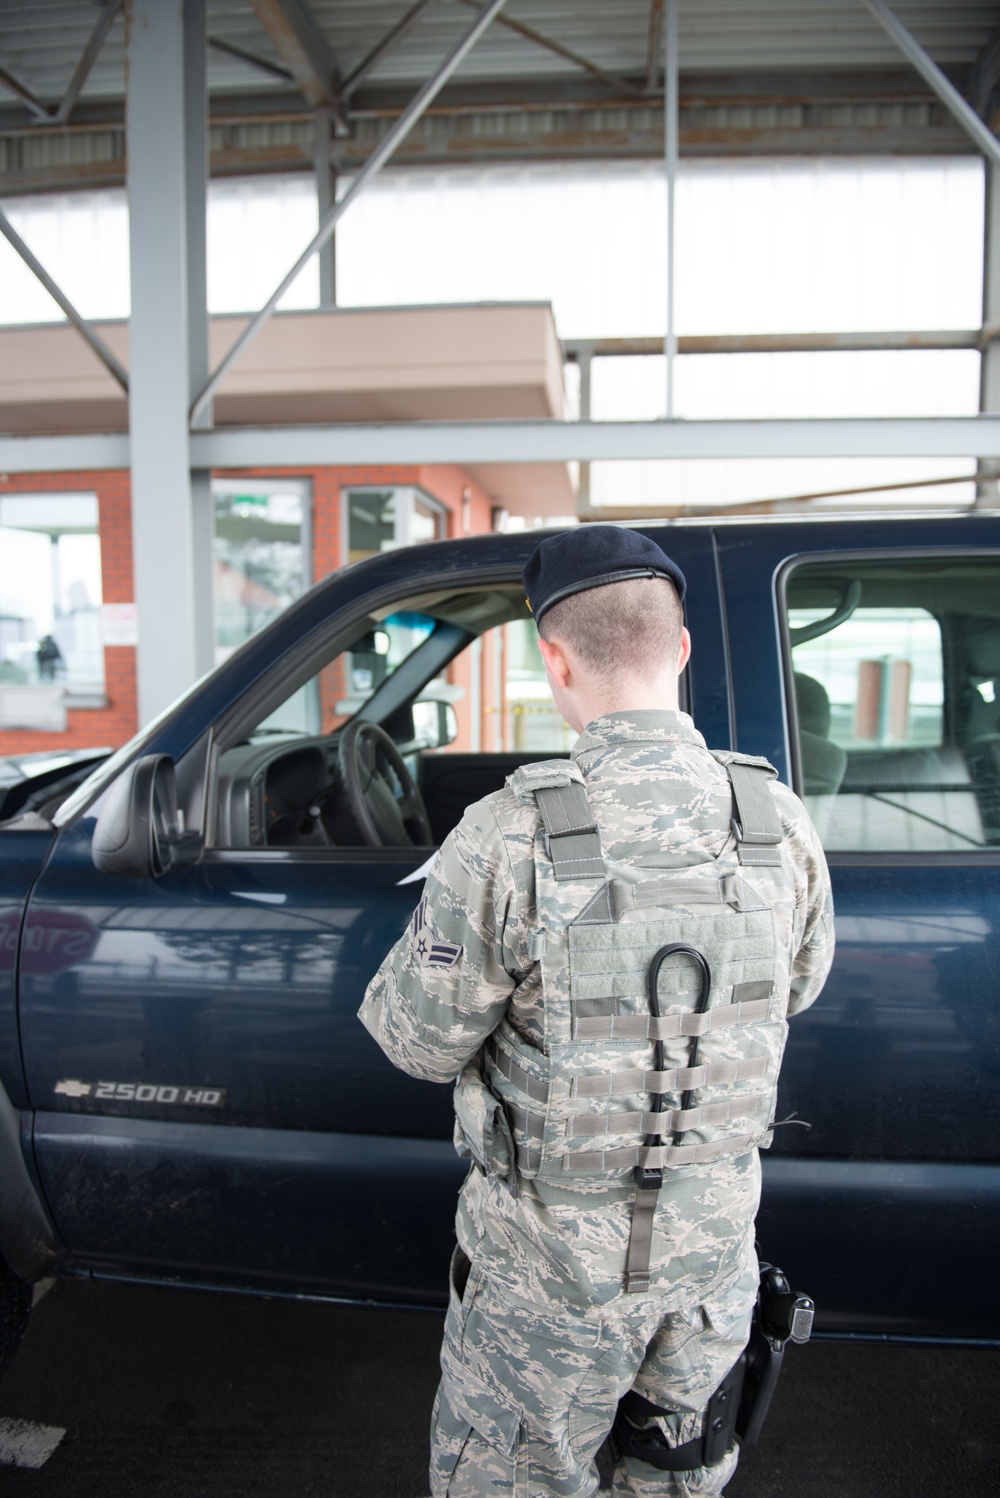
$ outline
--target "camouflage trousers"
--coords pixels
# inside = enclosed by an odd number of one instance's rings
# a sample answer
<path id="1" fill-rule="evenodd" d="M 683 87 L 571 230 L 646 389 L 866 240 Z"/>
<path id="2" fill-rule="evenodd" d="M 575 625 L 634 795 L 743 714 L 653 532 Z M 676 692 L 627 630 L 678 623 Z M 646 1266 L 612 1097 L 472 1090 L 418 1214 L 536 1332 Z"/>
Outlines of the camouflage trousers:
<path id="1" fill-rule="evenodd" d="M 634 1307 L 560 1313 L 503 1299 L 459 1248 L 453 1260 L 451 1292 L 441 1356 L 442 1378 L 432 1416 L 431 1492 L 434 1498 L 592 1498 L 600 1485 L 595 1457 L 613 1423 L 619 1400 L 631 1389 L 670 1412 L 653 1420 L 672 1447 L 700 1437 L 707 1402 L 746 1346 L 757 1285 L 756 1263 L 723 1293 L 701 1299 L 694 1290 L 690 1306 L 667 1313 L 647 1296 Z M 619 1460 L 611 1490 L 614 1498 L 681 1498 L 721 1494 L 737 1466 L 736 1446 L 717 1465 L 680 1472 L 663 1471 L 633 1459 Z"/>

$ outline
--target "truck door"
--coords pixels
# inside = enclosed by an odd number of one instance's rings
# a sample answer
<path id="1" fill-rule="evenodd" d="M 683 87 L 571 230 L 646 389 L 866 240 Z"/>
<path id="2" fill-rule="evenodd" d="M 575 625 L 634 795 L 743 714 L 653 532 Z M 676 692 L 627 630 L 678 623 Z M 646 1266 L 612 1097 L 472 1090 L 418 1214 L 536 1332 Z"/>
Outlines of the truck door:
<path id="1" fill-rule="evenodd" d="M 761 1248 L 816 1297 L 822 1325 L 831 1330 L 916 1332 L 985 1337 L 1000 1334 L 993 1227 L 1000 1198 L 1000 1060 L 996 980 L 1000 959 L 1000 567 L 995 522 L 962 519 L 910 523 L 903 548 L 898 527 L 868 521 L 839 526 L 737 526 L 717 533 L 731 654 L 737 747 L 768 756 L 805 799 L 827 850 L 835 896 L 837 952 L 831 977 L 815 1006 L 792 1023 L 779 1110 L 811 1125 L 779 1127 L 766 1165 Z M 963 1270 L 953 1273 L 959 1244 Z"/>

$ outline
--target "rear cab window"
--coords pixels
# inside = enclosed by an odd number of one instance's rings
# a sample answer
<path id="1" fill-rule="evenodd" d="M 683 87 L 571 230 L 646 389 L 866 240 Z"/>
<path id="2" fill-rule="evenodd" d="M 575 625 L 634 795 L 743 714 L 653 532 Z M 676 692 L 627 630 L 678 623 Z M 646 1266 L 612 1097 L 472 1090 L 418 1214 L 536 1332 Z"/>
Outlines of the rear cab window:
<path id="1" fill-rule="evenodd" d="M 785 577 L 786 656 L 797 785 L 828 851 L 879 853 L 983 852 L 1000 847 L 1000 559 L 898 559 L 804 562 Z"/>

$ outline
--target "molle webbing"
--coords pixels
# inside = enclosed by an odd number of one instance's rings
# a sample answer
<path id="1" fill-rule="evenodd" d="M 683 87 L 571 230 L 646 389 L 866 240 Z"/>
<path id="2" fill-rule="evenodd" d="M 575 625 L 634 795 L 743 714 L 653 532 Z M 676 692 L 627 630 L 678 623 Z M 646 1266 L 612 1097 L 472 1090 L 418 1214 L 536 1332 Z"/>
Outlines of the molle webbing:
<path id="1" fill-rule="evenodd" d="M 768 981 L 748 981 L 733 985 L 731 1001 L 701 1013 L 686 1011 L 655 1017 L 651 1015 L 621 1015 L 618 1011 L 619 1000 L 613 998 L 582 1000 L 573 1005 L 573 1039 L 602 1040 L 662 1040 L 700 1036 L 718 1030 L 763 1022 L 771 1018 L 772 986 Z M 674 994 L 675 999 L 684 995 Z"/>
<path id="2" fill-rule="evenodd" d="M 566 1170 L 604 1171 L 639 1166 L 653 1171 L 671 1167 L 709 1163 L 724 1156 L 729 1156 L 750 1150 L 759 1136 L 755 1131 L 744 1135 L 692 1145 L 636 1146 L 599 1151 L 570 1153 L 565 1158 Z"/>
<path id="3" fill-rule="evenodd" d="M 572 1084 L 572 1096 L 610 1096 L 640 1092 L 655 1094 L 690 1090 L 707 1086 L 761 1079 L 768 1072 L 770 1062 L 766 1055 L 754 1058 L 710 1063 L 691 1067 L 676 1068 L 662 1072 L 634 1070 L 575 1078 Z"/>
<path id="4" fill-rule="evenodd" d="M 735 807 L 734 830 L 738 840 L 738 857 L 741 865 L 780 866 L 781 861 L 778 847 L 783 837 L 783 829 L 770 793 L 768 772 L 758 767 L 729 761 L 725 767 L 730 777 Z"/>
<path id="5" fill-rule="evenodd" d="M 743 1099 L 657 1113 L 628 1113 L 605 1115 L 578 1115 L 567 1121 L 567 1136 L 640 1131 L 646 1133 L 684 1131 L 708 1125 L 723 1124 L 753 1113 L 765 1098 L 760 1094 Z M 755 1135 L 747 1134 L 694 1145 L 628 1146 L 597 1150 L 568 1151 L 560 1160 L 565 1171 L 603 1172 L 641 1165 L 651 1169 L 704 1163 L 749 1147 Z M 517 1146 L 518 1163 L 522 1169 L 538 1168 L 546 1122 L 544 1117 L 509 1101 L 505 1105 L 509 1119 L 519 1130 L 538 1143 Z"/>
<path id="6" fill-rule="evenodd" d="M 674 906 L 703 905 L 726 906 L 741 912 L 767 909 L 766 903 L 737 874 L 714 879 L 687 880 L 670 877 L 650 879 L 636 885 L 617 879 L 609 881 L 611 920 L 618 921 L 628 911 Z M 573 925 L 594 923 L 590 913 L 597 900 L 590 902 Z"/>
<path id="7" fill-rule="evenodd" d="M 548 1104 L 549 1090 L 548 1083 L 531 1075 L 526 1069 L 522 1067 L 499 1046 L 493 1034 L 485 1042 L 485 1051 L 490 1061 L 502 1075 L 533 1100 L 544 1104 Z"/>
<path id="8" fill-rule="evenodd" d="M 612 1134 L 637 1132 L 645 1134 L 682 1132 L 710 1125 L 720 1125 L 755 1113 L 768 1095 L 756 1094 L 737 1099 L 657 1112 L 648 1111 L 644 1112 L 585 1114 L 575 1115 L 566 1122 L 568 1136 Z"/>
<path id="9" fill-rule="evenodd" d="M 563 785 L 540 788 L 534 792 L 546 835 L 546 847 L 553 864 L 556 881 L 605 878 L 605 867 L 598 830 L 594 822 L 585 788 L 576 782 Z"/>

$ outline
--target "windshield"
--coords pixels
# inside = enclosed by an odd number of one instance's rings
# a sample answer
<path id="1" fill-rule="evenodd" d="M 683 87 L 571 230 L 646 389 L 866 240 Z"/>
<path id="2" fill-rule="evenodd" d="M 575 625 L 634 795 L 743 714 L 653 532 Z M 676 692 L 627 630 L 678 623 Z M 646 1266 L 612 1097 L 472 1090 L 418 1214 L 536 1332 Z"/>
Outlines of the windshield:
<path id="1" fill-rule="evenodd" d="M 427 615 L 402 609 L 381 620 L 369 619 L 362 622 L 354 642 L 270 712 L 248 736 L 251 741 L 277 734 L 294 736 L 332 733 L 364 707 L 375 694 L 433 633 L 437 620 Z"/>

